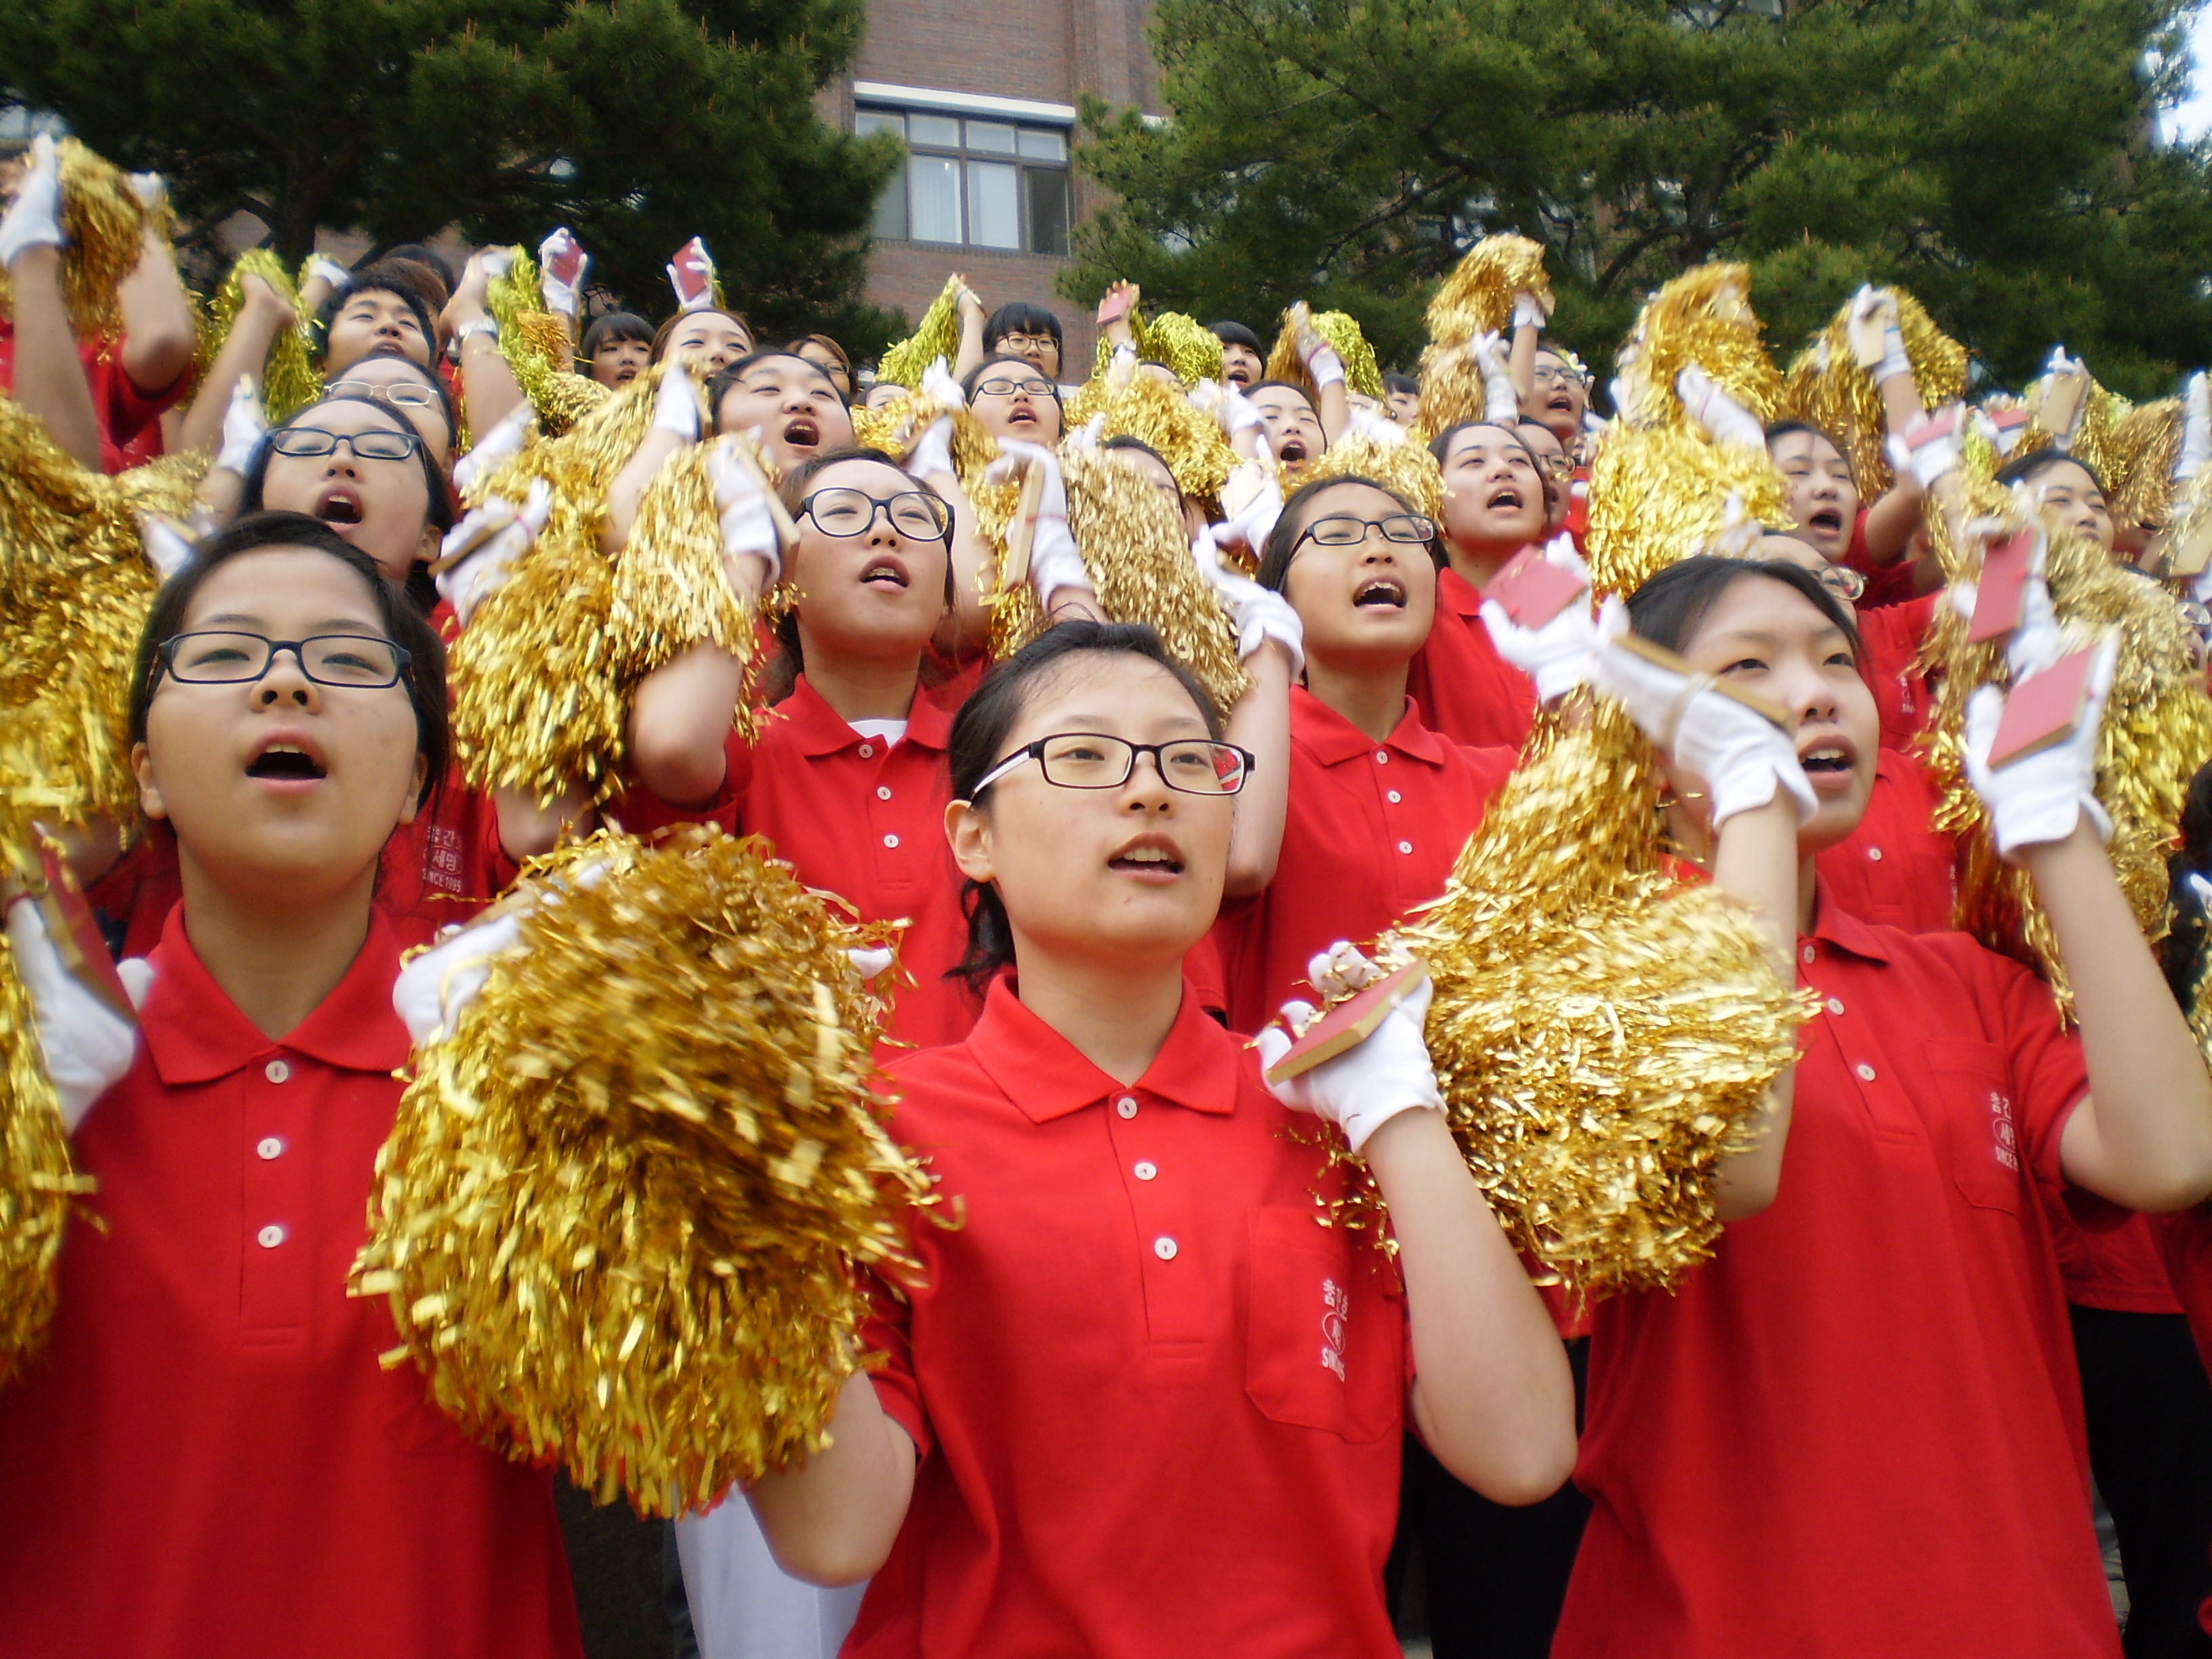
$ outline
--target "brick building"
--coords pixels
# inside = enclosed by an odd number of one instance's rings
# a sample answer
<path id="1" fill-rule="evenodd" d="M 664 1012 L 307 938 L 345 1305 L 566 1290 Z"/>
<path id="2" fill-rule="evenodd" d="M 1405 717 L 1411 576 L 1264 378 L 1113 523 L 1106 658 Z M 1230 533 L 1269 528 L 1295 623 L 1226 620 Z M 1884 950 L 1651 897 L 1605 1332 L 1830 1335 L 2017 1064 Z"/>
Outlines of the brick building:
<path id="1" fill-rule="evenodd" d="M 1036 0 L 1020 7 L 975 0 L 873 0 L 867 33 L 849 77 L 823 92 L 823 117 L 852 131 L 894 131 L 908 144 L 908 162 L 879 203 L 866 296 L 918 319 L 952 271 L 962 271 L 988 306 L 1021 299 L 1050 306 L 1066 329 L 1069 371 L 1089 360 L 1095 340 L 1090 312 L 1055 292 L 1071 228 L 1097 204 L 1099 188 L 1071 172 L 1069 153 L 1079 93 L 1158 113 L 1157 75 L 1142 36 L 1148 0 Z"/>

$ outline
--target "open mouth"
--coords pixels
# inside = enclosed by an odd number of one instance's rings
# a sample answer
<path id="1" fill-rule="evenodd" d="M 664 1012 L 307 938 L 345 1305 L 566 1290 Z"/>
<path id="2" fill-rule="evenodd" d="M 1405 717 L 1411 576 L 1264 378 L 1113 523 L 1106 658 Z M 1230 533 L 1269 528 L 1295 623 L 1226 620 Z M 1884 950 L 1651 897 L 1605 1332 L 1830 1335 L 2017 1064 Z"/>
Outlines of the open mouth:
<path id="1" fill-rule="evenodd" d="M 787 446 L 797 448 L 805 448 L 817 447 L 820 441 L 820 428 L 814 418 L 808 416 L 799 416 L 788 422 L 783 430 L 782 441 Z"/>
<path id="2" fill-rule="evenodd" d="M 1302 439 L 1292 437 L 1283 441 L 1278 450 L 1278 460 L 1285 466 L 1302 465 L 1308 459 L 1306 447 Z"/>
<path id="3" fill-rule="evenodd" d="M 882 557 L 872 561 L 860 574 L 860 580 L 862 586 L 880 586 L 903 592 L 909 585 L 909 578 L 902 563 L 890 557 Z"/>
<path id="4" fill-rule="evenodd" d="M 302 745 L 280 740 L 268 744 L 247 764 L 246 775 L 258 779 L 301 781 L 319 780 L 326 776 L 326 768 Z"/>
<path id="5" fill-rule="evenodd" d="M 1571 415 L 1573 409 L 1573 399 L 1571 394 L 1562 392 L 1553 395 L 1544 404 L 1547 412 Z"/>
<path id="6" fill-rule="evenodd" d="M 349 526 L 361 525 L 364 518 L 363 506 L 358 491 L 348 486 L 340 485 L 328 489 L 319 497 L 313 515 L 331 526 Z"/>
<path id="7" fill-rule="evenodd" d="M 1354 594 L 1353 602 L 1356 608 L 1383 608 L 1402 610 L 1406 603 L 1406 594 L 1403 586 L 1394 578 L 1376 578 L 1363 583 Z"/>
<path id="8" fill-rule="evenodd" d="M 1024 426 L 1035 426 L 1038 417 L 1034 409 L 1026 404 L 1017 404 L 1009 410 L 1006 418 L 1009 425 Z"/>
<path id="9" fill-rule="evenodd" d="M 1224 376 L 1227 383 L 1240 389 L 1249 386 L 1251 381 L 1250 371 L 1243 368 L 1237 367 L 1226 370 Z"/>
<path id="10" fill-rule="evenodd" d="M 1849 776 L 1853 770 L 1854 758 L 1851 750 L 1845 744 L 1824 742 L 1804 751 L 1800 757 L 1801 765 L 1809 778 Z"/>
<path id="11" fill-rule="evenodd" d="M 1165 837 L 1143 835 L 1126 845 L 1109 863 L 1109 867 L 1119 872 L 1143 876 L 1173 877 L 1182 874 L 1184 867 L 1178 848 Z"/>
<path id="12" fill-rule="evenodd" d="M 1508 486 L 1495 491 L 1486 500 L 1485 506 L 1487 510 L 1495 511 L 1507 510 L 1518 511 L 1524 504 L 1523 495 L 1516 488 Z"/>
<path id="13" fill-rule="evenodd" d="M 1817 509 L 1809 515 L 1807 525 L 1808 529 L 1821 534 L 1830 536 L 1840 535 L 1843 526 L 1842 514 L 1838 508 L 1829 507 Z"/>

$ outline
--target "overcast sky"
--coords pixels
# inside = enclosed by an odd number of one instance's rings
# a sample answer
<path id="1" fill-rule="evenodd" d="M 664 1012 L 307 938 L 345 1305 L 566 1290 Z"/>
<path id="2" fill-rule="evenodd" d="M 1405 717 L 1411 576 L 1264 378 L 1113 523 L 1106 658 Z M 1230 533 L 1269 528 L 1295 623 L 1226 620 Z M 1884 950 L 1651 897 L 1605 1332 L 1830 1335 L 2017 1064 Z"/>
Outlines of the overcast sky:
<path id="1" fill-rule="evenodd" d="M 2190 97 L 2168 117 L 2165 125 L 2169 137 L 2196 139 L 2212 129 L 2212 5 L 2200 9 L 2190 27 L 2192 89 Z"/>

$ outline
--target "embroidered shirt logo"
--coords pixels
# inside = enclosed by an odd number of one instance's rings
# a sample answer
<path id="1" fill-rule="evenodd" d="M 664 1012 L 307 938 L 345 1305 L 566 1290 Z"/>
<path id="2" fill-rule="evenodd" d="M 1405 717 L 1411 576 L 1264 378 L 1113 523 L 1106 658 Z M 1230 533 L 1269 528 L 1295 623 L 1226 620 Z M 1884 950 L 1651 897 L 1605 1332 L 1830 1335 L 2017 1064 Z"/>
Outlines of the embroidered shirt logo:
<path id="1" fill-rule="evenodd" d="M 444 825 L 432 824 L 427 835 L 424 872 L 425 885 L 458 893 L 464 890 L 464 842 L 459 831 Z"/>
<path id="2" fill-rule="evenodd" d="M 1322 1290 L 1323 1309 L 1321 1325 L 1324 1340 L 1321 1351 L 1321 1364 L 1341 1382 L 1346 1378 L 1344 1355 L 1350 1304 L 1347 1292 L 1332 1279 L 1324 1280 Z"/>
<path id="3" fill-rule="evenodd" d="M 2016 1135 L 2008 1097 L 1993 1089 L 1989 1094 L 1989 1105 L 1992 1116 L 1992 1131 L 1996 1160 L 2008 1170 L 2017 1171 L 2019 1164 Z"/>

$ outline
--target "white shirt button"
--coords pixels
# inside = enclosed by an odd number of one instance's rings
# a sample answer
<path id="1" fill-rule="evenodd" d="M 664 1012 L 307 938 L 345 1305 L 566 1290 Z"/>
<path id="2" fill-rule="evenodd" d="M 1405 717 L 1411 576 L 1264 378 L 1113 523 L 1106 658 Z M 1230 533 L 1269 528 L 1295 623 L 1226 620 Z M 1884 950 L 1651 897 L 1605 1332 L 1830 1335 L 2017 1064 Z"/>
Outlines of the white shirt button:
<path id="1" fill-rule="evenodd" d="M 1389 757 L 1387 751 L 1379 750 L 1375 753 L 1374 757 L 1377 764 L 1387 764 Z"/>
<path id="2" fill-rule="evenodd" d="M 882 800 L 890 800 L 892 797 L 892 790 L 887 786 L 878 786 L 876 791 L 878 798 Z"/>
<path id="3" fill-rule="evenodd" d="M 1883 856 L 1881 850 L 1879 847 L 1869 847 L 1867 855 L 1869 860 L 1875 861 L 1880 861 Z"/>
<path id="4" fill-rule="evenodd" d="M 264 1249 L 274 1249 L 282 1244 L 286 1237 L 285 1230 L 281 1224 L 270 1224 L 261 1228 L 256 1235 L 258 1243 Z"/>
<path id="5" fill-rule="evenodd" d="M 1826 1000 L 1826 1008 L 1830 1014 L 1839 1016 L 1844 1012 L 1844 1005 L 1839 998 L 1831 997 Z"/>
<path id="6" fill-rule="evenodd" d="M 1855 1068 L 1856 1074 L 1862 1081 L 1869 1082 L 1875 1081 L 1877 1074 L 1875 1069 L 1871 1064 L 1861 1062 Z"/>
<path id="7" fill-rule="evenodd" d="M 864 743 L 860 745 L 858 752 L 862 758 L 872 758 L 875 751 L 872 744 Z"/>
<path id="8" fill-rule="evenodd" d="M 1387 792 L 1386 799 L 1392 804 L 1401 804 L 1402 798 L 1401 793 L 1394 789 Z"/>
<path id="9" fill-rule="evenodd" d="M 1814 946 L 1810 944 L 1806 944 L 1802 947 L 1801 958 L 1803 963 L 1809 965 L 1814 962 L 1816 954 Z"/>
<path id="10" fill-rule="evenodd" d="M 264 1075 L 267 1080 L 273 1084 L 282 1084 L 287 1081 L 290 1074 L 289 1065 L 282 1058 L 268 1061 L 264 1068 Z"/>
<path id="11" fill-rule="evenodd" d="M 884 846 L 888 848 L 896 849 L 900 844 L 900 838 L 896 833 L 885 835 L 883 839 Z"/>
<path id="12" fill-rule="evenodd" d="M 1171 1237 L 1163 1236 L 1155 1239 L 1152 1248 L 1157 1257 L 1164 1261 L 1174 1259 L 1178 1250 L 1176 1241 Z"/>
<path id="13" fill-rule="evenodd" d="M 1119 1115 L 1125 1120 L 1133 1118 L 1138 1109 L 1138 1103 L 1134 1097 L 1130 1096 L 1124 1096 L 1116 1101 L 1115 1109 Z"/>
<path id="14" fill-rule="evenodd" d="M 1397 844 L 1399 852 L 1402 854 L 1410 854 L 1413 850 L 1413 844 L 1408 841 L 1401 841 Z"/>
<path id="15" fill-rule="evenodd" d="M 1158 1166 L 1151 1161 L 1139 1161 L 1133 1167 L 1133 1172 L 1137 1179 L 1148 1182 L 1153 1180 L 1158 1176 Z"/>
<path id="16" fill-rule="evenodd" d="M 274 1160 L 282 1155 L 284 1143 L 276 1136 L 264 1137 L 258 1142 L 255 1149 L 258 1156 L 264 1160 Z"/>

